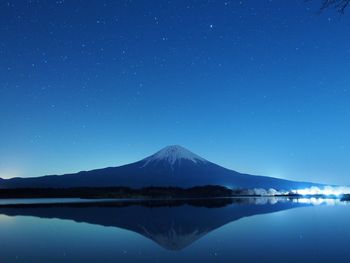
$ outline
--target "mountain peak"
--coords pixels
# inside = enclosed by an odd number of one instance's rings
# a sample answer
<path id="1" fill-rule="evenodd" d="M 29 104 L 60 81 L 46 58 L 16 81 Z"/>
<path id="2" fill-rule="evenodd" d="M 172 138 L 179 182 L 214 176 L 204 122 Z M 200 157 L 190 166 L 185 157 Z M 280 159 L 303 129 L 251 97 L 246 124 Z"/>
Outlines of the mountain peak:
<path id="1" fill-rule="evenodd" d="M 166 147 L 165 147 L 159 151 L 143 160 L 147 163 L 145 163 L 144 166 L 152 162 L 155 162 L 164 161 L 168 163 L 172 166 L 178 161 L 185 160 L 191 161 L 195 163 L 199 162 L 198 161 L 202 162 L 206 162 L 206 160 L 183 147 L 179 145 L 171 145 Z"/>

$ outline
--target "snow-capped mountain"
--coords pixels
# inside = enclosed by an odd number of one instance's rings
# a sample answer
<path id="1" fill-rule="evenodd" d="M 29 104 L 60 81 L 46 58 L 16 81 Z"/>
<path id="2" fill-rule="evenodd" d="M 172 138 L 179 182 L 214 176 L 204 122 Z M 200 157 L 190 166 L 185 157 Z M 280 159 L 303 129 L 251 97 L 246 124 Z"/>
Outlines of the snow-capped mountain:
<path id="1" fill-rule="evenodd" d="M 167 164 L 174 169 L 174 165 L 181 165 L 181 161 L 190 161 L 194 163 L 206 162 L 208 161 L 181 146 L 177 145 L 171 145 L 173 146 L 169 146 L 162 149 L 156 153 L 148 157 L 143 160 L 145 162 L 144 166 L 145 166 L 161 162 L 165 164 Z"/>
<path id="2" fill-rule="evenodd" d="M 236 188 L 263 188 L 267 189 L 272 188 L 279 190 L 285 190 L 305 188 L 313 186 L 321 186 L 320 184 L 316 184 L 305 182 L 298 182 L 263 176 L 257 176 L 244 174 L 231 170 L 225 168 L 208 161 L 201 157 L 178 145 L 166 147 L 154 154 L 137 162 L 117 167 L 113 167 L 62 175 L 61 176 L 55 175 L 27 178 L 16 178 L 0 180 L 0 188 L 45 188 L 49 187 L 56 188 L 81 187 L 100 187 L 123 186 L 135 188 L 139 188 L 151 186 L 161 186 L 188 187 L 210 185 L 218 185 Z"/>

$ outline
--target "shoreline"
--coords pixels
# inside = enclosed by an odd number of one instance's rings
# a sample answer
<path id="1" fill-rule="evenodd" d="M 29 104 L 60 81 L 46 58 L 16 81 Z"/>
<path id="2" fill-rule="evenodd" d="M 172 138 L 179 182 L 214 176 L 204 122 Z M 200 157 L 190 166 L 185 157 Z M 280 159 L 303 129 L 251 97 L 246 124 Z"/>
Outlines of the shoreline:
<path id="1" fill-rule="evenodd" d="M 310 200 L 316 199 L 317 200 L 337 200 L 343 202 L 350 201 L 349 199 L 330 197 L 314 197 L 310 196 L 306 197 L 278 196 L 246 196 L 209 197 L 175 198 L 67 198 L 0 198 L 0 208 L 10 208 L 41 207 L 51 207 L 72 206 L 77 207 L 100 206 L 109 206 L 122 207 L 138 205 L 150 207 L 158 207 L 165 206 L 170 207 L 174 206 L 187 205 L 207 207 L 220 207 L 232 204 L 257 204 L 266 203 L 273 204 L 277 202 L 294 202 L 300 199 L 305 200 L 305 199 Z"/>

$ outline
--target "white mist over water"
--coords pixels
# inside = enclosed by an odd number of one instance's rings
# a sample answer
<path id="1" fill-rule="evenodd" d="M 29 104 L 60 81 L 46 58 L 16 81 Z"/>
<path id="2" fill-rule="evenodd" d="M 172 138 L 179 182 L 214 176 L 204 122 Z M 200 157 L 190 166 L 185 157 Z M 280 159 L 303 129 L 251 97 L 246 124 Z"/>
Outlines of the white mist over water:
<path id="1" fill-rule="evenodd" d="M 350 194 L 350 187 L 342 186 L 333 187 L 331 186 L 325 186 L 324 188 L 314 187 L 313 185 L 313 187 L 301 189 L 296 189 L 291 191 L 291 193 L 295 194 L 304 195 L 328 195 L 337 196 L 345 194 Z"/>
<path id="2" fill-rule="evenodd" d="M 248 195 L 267 196 L 286 195 L 295 194 L 293 195 L 312 196 L 324 196 L 339 197 L 346 194 L 350 194 L 350 187 L 344 186 L 326 186 L 322 188 L 313 186 L 309 188 L 298 189 L 294 189 L 289 191 L 279 191 L 272 188 L 268 189 L 259 188 L 249 189 L 245 190 L 245 194 Z"/>

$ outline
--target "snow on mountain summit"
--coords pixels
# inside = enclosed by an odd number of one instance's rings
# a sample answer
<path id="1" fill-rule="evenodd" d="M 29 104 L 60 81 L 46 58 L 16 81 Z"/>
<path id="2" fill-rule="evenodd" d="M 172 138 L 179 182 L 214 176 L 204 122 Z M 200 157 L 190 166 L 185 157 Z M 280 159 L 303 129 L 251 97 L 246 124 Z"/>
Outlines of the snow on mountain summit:
<path id="1" fill-rule="evenodd" d="M 172 166 L 178 161 L 185 160 L 191 161 L 195 163 L 200 162 L 207 162 L 205 159 L 195 154 L 183 147 L 178 145 L 172 145 L 164 148 L 152 155 L 144 159 L 145 162 L 144 166 L 148 165 L 150 163 L 164 161 L 168 163 Z"/>

